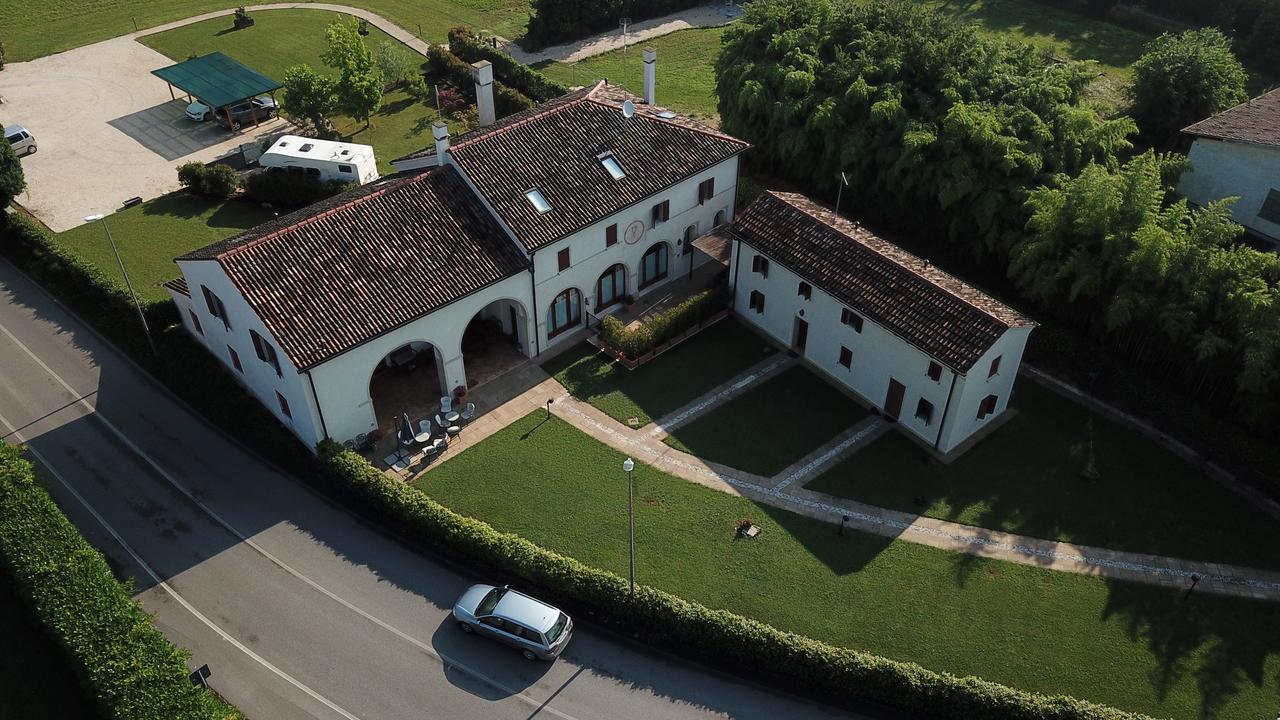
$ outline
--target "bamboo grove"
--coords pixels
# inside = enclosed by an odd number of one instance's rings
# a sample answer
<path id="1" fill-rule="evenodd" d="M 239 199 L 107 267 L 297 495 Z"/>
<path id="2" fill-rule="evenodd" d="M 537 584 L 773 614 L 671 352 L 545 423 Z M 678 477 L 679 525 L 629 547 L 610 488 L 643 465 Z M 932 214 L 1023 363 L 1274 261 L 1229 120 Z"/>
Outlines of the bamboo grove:
<path id="1" fill-rule="evenodd" d="M 842 208 L 870 224 L 966 254 L 1007 274 L 1018 292 L 1042 312 L 1102 340 L 1113 352 L 1164 377 L 1213 407 L 1237 411 L 1256 428 L 1273 428 L 1280 392 L 1280 268 L 1275 257 L 1244 247 L 1224 205 L 1194 211 L 1172 193 L 1182 158 L 1134 153 L 1131 141 L 1139 129 L 1129 116 L 1105 117 L 1087 100 L 1087 88 L 1099 72 L 1092 63 L 1047 60 L 1032 47 L 983 37 L 972 27 L 898 0 L 875 0 L 867 6 L 829 0 L 775 0 L 750 4 L 742 20 L 727 31 L 716 69 L 722 127 L 754 144 L 753 163 L 821 198 L 834 196 L 839 173 L 848 178 Z"/>

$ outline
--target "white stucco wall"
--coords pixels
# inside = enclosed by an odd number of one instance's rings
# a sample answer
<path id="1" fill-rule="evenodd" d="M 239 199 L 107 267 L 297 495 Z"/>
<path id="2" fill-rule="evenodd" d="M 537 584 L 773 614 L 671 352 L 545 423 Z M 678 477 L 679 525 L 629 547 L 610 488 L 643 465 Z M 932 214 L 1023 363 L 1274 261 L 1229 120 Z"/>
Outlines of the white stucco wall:
<path id="1" fill-rule="evenodd" d="M 1180 179 L 1178 190 L 1192 202 L 1201 206 L 1228 197 L 1236 196 L 1240 198 L 1231 211 L 1236 221 L 1260 234 L 1280 242 L 1280 225 L 1257 216 L 1270 189 L 1280 190 L 1280 148 L 1239 142 L 1227 142 L 1204 138 L 1195 138 L 1188 156 L 1190 165 Z"/>
<path id="2" fill-rule="evenodd" d="M 842 309 L 848 307 L 816 286 L 807 300 L 797 292 L 802 278 L 771 258 L 767 278 L 752 270 L 752 257 L 761 253 L 739 241 L 735 241 L 730 277 L 735 283 L 733 310 L 787 347 L 793 346 L 797 317 L 809 323 L 804 357 L 831 378 L 845 386 L 871 406 L 883 411 L 891 378 L 903 384 L 905 388 L 898 424 L 944 454 L 1004 410 L 1029 330 L 1013 329 L 1000 339 L 974 369 L 981 369 L 984 378 L 992 356 L 1003 354 L 999 373 L 989 382 L 965 382 L 965 378 L 944 365 L 939 380 L 930 379 L 928 372 L 932 357 L 864 316 L 861 333 L 841 322 Z M 982 421 L 976 421 L 977 404 L 990 392 L 999 395 L 997 410 Z M 932 418 L 928 422 L 915 416 L 918 403 L 922 398 L 933 404 Z M 752 290 L 766 295 L 763 314 L 748 306 Z M 852 351 L 851 368 L 845 368 L 839 361 L 842 346 Z"/>
<path id="3" fill-rule="evenodd" d="M 543 350 L 573 334 L 568 332 L 549 339 L 547 335 L 547 319 L 552 299 L 569 287 L 577 288 L 583 297 L 583 318 L 588 312 L 596 313 L 596 283 L 600 276 L 615 264 L 623 264 L 627 271 L 626 292 L 638 297 L 662 287 L 663 281 L 639 290 L 640 266 L 642 255 L 658 242 L 667 242 L 669 246 L 667 281 L 688 275 L 692 255 L 682 243 L 687 226 L 697 224 L 696 236 L 711 231 L 717 212 L 724 210 L 727 224 L 734 218 L 738 158 L 734 156 L 537 251 L 533 256 L 537 301 L 538 330 Z M 651 206 L 669 200 L 669 220 L 650 229 Z M 701 204 L 697 203 L 699 183 L 713 176 L 715 180 L 715 196 Z M 638 241 L 629 245 L 625 239 L 626 228 L 636 220 L 643 224 L 644 234 Z M 606 248 L 606 227 L 617 223 L 619 243 Z M 570 267 L 561 273 L 558 264 L 558 253 L 566 247 L 570 252 Z"/>
<path id="4" fill-rule="evenodd" d="M 216 261 L 202 260 L 178 262 L 191 292 L 190 307 L 199 318 L 203 333 L 196 335 L 217 359 L 258 398 L 266 408 L 310 448 L 321 439 L 319 424 L 306 379 L 300 375 L 274 337 L 257 316 Z M 278 376 L 271 365 L 257 358 L 250 335 L 251 328 L 275 347 L 282 374 Z M 205 285 L 222 300 L 230 320 L 231 330 L 227 331 L 222 320 L 210 315 L 200 287 Z M 286 417 L 281 411 L 275 392 L 285 397 L 292 417 Z M 233 366 L 228 347 L 234 348 L 239 357 L 243 372 L 237 371 Z M 184 318 L 184 325 L 192 332 L 189 318 Z"/>

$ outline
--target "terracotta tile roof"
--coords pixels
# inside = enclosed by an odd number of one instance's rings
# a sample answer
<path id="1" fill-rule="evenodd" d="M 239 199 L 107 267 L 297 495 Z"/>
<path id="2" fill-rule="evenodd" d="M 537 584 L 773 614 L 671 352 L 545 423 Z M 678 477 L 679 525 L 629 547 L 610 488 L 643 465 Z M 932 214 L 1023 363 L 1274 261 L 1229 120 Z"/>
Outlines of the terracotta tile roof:
<path id="1" fill-rule="evenodd" d="M 185 277 L 179 275 L 179 277 L 163 283 L 163 287 L 188 297 L 191 296 Z"/>
<path id="2" fill-rule="evenodd" d="M 527 249 L 533 251 L 747 149 L 749 144 L 657 106 L 648 106 L 621 89 L 601 82 L 506 118 L 492 126 L 454 138 L 449 151 L 453 159 Z M 600 162 L 599 155 L 610 151 L 626 174 L 621 180 L 614 180 Z M 551 206 L 551 210 L 540 214 L 524 194 L 537 187 Z M 620 106 L 627 98 L 635 103 L 636 115 L 628 120 L 622 116 Z M 434 149 L 406 157 L 434 157 Z"/>
<path id="3" fill-rule="evenodd" d="M 732 227 L 734 236 L 951 368 L 965 374 L 1009 327 L 1034 327 L 1034 322 L 984 293 L 801 195 L 767 191 L 736 219 Z"/>
<path id="4" fill-rule="evenodd" d="M 1280 87 L 1271 91 L 1184 128 L 1183 132 L 1191 135 L 1216 139 L 1280 146 Z"/>
<path id="5" fill-rule="evenodd" d="M 445 167 L 423 172 L 390 176 L 252 229 L 236 237 L 185 255 L 177 260 L 217 260 L 296 366 L 303 370 L 486 286 L 528 268 L 526 258 L 493 220 L 453 168 Z"/>

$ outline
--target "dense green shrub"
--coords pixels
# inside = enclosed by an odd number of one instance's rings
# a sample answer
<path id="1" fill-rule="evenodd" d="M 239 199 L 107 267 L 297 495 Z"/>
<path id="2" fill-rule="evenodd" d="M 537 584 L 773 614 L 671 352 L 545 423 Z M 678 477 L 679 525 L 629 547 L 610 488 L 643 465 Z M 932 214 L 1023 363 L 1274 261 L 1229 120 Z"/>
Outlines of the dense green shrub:
<path id="1" fill-rule="evenodd" d="M 538 546 L 518 536 L 499 532 L 485 523 L 455 513 L 414 488 L 384 475 L 360 456 L 328 441 L 320 445 L 321 482 L 329 491 L 405 535 L 472 567 L 519 578 L 542 595 L 569 609 L 591 610 L 596 620 L 623 625 L 649 643 L 698 658 L 722 668 L 764 678 L 808 695 L 817 695 L 842 704 L 870 701 L 924 716 L 973 720 L 1135 720 L 1145 717 L 1066 697 L 1047 697 L 1013 689 L 972 677 L 961 678 L 789 633 L 724 610 L 714 610 L 642 584 L 631 597 L 626 580 Z"/>
<path id="2" fill-rule="evenodd" d="M 204 193 L 204 188 L 205 172 L 206 168 L 205 164 L 197 161 L 191 161 L 179 166 L 177 172 L 180 186 L 196 193 Z"/>
<path id="3" fill-rule="evenodd" d="M 607 345 L 633 359 L 672 339 L 728 307 L 731 292 L 725 287 L 717 287 L 686 299 L 677 305 L 647 318 L 637 328 L 629 329 L 612 315 L 605 317 L 601 324 L 600 339 Z"/>
<path id="4" fill-rule="evenodd" d="M 1134 3 L 1153 13 L 1166 16 L 1202 27 L 1217 27 L 1237 41 L 1236 45 L 1273 72 L 1279 68 L 1276 47 L 1275 22 L 1280 13 L 1280 0 L 1219 0 L 1215 2 L 1204 2 L 1200 0 L 1138 0 Z"/>
<path id="5" fill-rule="evenodd" d="M 178 177 L 180 185 L 195 193 L 224 198 L 230 197 L 240 186 L 239 174 L 231 166 L 221 163 L 208 165 L 198 162 L 188 162 L 178 168 Z"/>
<path id="6" fill-rule="evenodd" d="M 1134 65 L 1134 79 L 1129 89 L 1130 112 L 1137 122 L 1144 139 L 1153 146 L 1172 149 L 1187 145 L 1179 130 L 1184 127 L 1244 101 L 1248 96 L 1245 89 L 1248 78 L 1243 67 L 1232 52 L 1230 41 L 1215 27 L 1174 34 L 1164 34 L 1147 44 L 1144 53 Z"/>
<path id="7" fill-rule="evenodd" d="M 634 22 L 658 17 L 703 4 L 707 0 L 533 0 L 531 16 L 528 23 L 525 39 L 530 45 L 536 48 L 579 39 L 609 30 L 618 30 L 620 18 L 629 17 Z"/>
<path id="8" fill-rule="evenodd" d="M 346 183 L 339 181 L 323 181 L 317 177 L 295 172 L 273 169 L 252 174 L 245 181 L 245 197 L 255 202 L 268 203 L 274 206 L 293 208 L 303 207 L 355 187 L 355 183 Z"/>
<path id="9" fill-rule="evenodd" d="M 473 104 L 476 100 L 475 85 L 472 68 L 469 64 L 442 46 L 434 45 L 428 49 L 428 67 L 431 74 L 437 76 L 463 93 Z M 532 107 L 536 104 L 533 100 L 495 79 L 493 84 L 496 117 L 500 118 Z"/>
<path id="10" fill-rule="evenodd" d="M 14 198 L 20 194 L 26 187 L 24 173 L 19 159 L 10 144 L 6 141 L 0 141 L 0 212 L 7 208 Z"/>
<path id="11" fill-rule="evenodd" d="M 569 87 L 554 81 L 537 71 L 494 48 L 471 32 L 468 27 L 456 27 L 448 30 L 449 51 L 465 62 L 470 63 L 487 60 L 492 63 L 497 80 L 537 102 L 543 102 L 566 94 L 570 91 Z"/>
<path id="12" fill-rule="evenodd" d="M 174 647 L 154 626 L 150 617 L 132 600 L 130 591 L 114 578 L 104 558 L 80 534 L 36 480 L 30 464 L 20 457 L 20 447 L 0 443 L 0 567 L 19 595 L 29 602 L 44 626 L 55 636 L 108 718 L 123 720 L 210 720 L 227 717 L 226 708 L 212 694 L 191 684 L 186 666 L 187 653 Z"/>

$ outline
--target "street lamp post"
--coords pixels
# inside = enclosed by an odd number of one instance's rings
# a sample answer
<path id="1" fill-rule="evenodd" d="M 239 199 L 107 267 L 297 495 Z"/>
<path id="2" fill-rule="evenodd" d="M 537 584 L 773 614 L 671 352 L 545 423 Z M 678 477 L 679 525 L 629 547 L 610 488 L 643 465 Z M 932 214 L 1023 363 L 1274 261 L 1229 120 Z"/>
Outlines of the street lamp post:
<path id="1" fill-rule="evenodd" d="M 96 214 L 84 217 L 86 222 L 100 221 L 105 231 L 115 258 L 120 268 L 146 336 L 153 355 L 158 354 L 146 319 L 130 280 L 109 228 L 105 220 L 105 214 Z"/>
<path id="2" fill-rule="evenodd" d="M 628 483 L 628 528 L 630 593 L 634 597 L 635 585 L 635 555 L 634 532 L 633 495 L 633 479 L 634 461 L 629 457 L 623 462 L 623 469 L 627 473 Z"/>

